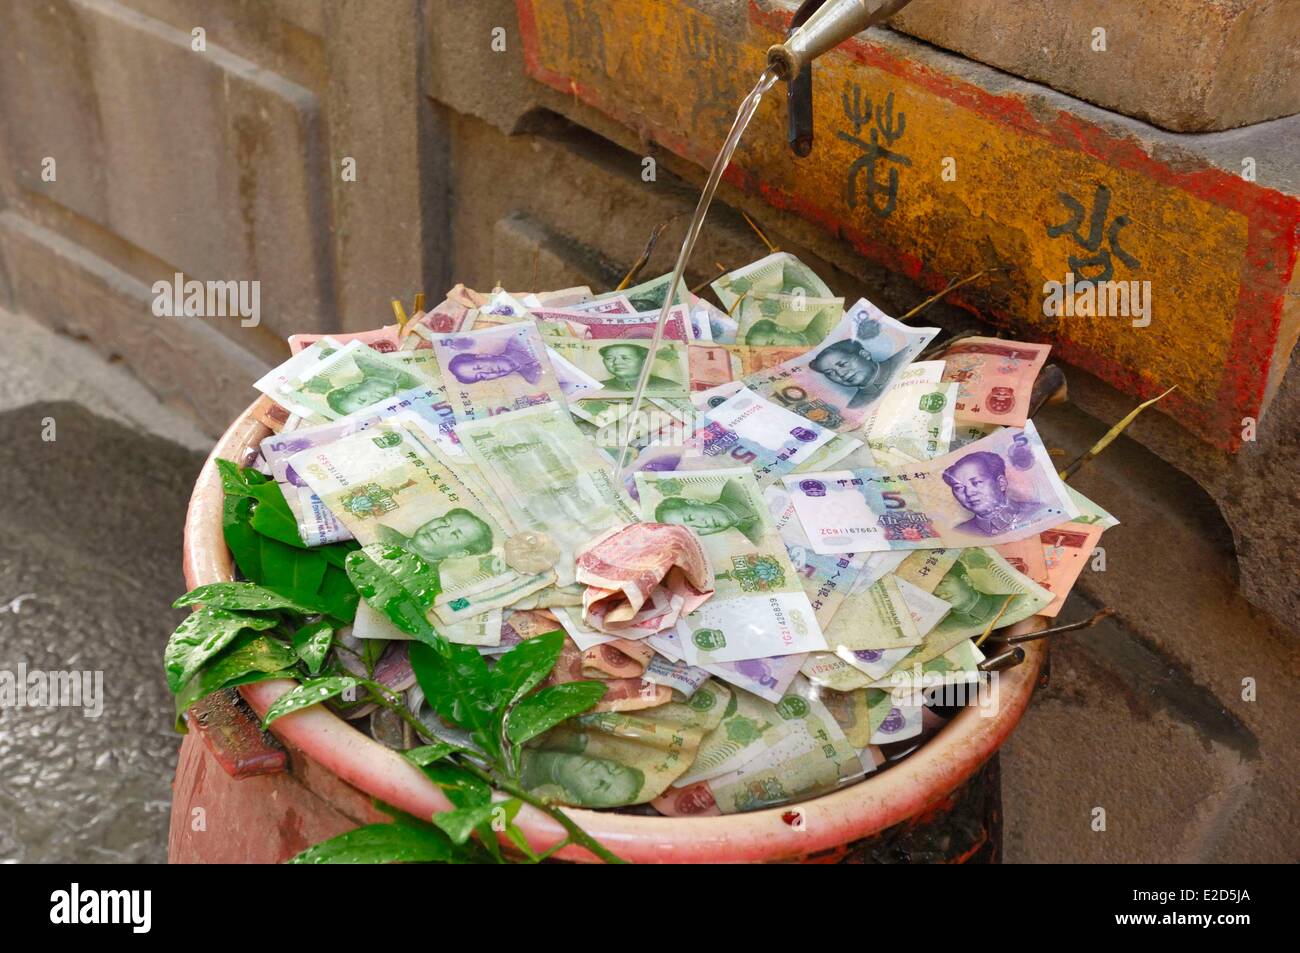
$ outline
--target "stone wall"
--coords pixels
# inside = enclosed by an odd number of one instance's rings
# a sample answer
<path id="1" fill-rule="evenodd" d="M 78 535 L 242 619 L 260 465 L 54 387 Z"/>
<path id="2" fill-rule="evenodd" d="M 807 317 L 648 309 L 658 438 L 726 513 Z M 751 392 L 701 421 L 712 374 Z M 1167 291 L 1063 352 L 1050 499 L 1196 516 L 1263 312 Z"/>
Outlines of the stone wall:
<path id="1" fill-rule="evenodd" d="M 984 261 L 1011 266 L 1023 284 L 985 282 L 927 316 L 950 330 L 993 317 L 1003 333 L 1056 341 L 1073 399 L 1041 420 L 1048 443 L 1071 459 L 1165 379 L 1204 388 L 1214 427 L 1264 408 L 1252 439 L 1210 440 L 1193 412 L 1148 413 L 1076 482 L 1125 521 L 1106 535 L 1107 569 L 1084 574 L 1072 614 L 1109 604 L 1117 618 L 1058 647 L 1054 677 L 1012 743 L 1006 763 L 1008 859 L 1292 859 L 1296 852 L 1290 712 L 1297 658 L 1293 541 L 1300 523 L 1295 451 L 1300 441 L 1300 386 L 1287 370 L 1298 327 L 1295 289 L 1297 121 L 1284 119 L 1196 137 L 1162 132 L 1123 111 L 1170 125 L 1236 124 L 1287 110 L 1288 72 L 1224 46 L 1200 48 L 1186 67 L 1201 89 L 1244 89 L 1201 98 L 1218 113 L 1198 113 L 1154 79 L 1126 87 L 1099 73 L 1048 73 L 1031 64 L 1010 20 L 981 38 L 981 20 L 935 20 L 918 0 L 909 32 L 1116 109 L 1115 113 L 884 30 L 819 72 L 818 145 L 800 165 L 785 157 L 779 94 L 741 152 L 744 174 L 724 184 L 687 278 L 694 285 L 767 252 L 742 211 L 847 296 L 865 295 L 896 315 Z M 231 0 L 56 0 L 0 5 L 0 304 L 87 342 L 214 435 L 255 396 L 249 382 L 287 353 L 282 335 L 295 330 L 359 329 L 390 321 L 389 298 L 438 297 L 456 279 L 480 288 L 615 284 L 642 250 L 655 223 L 672 221 L 644 274 L 666 272 L 700 184 L 711 141 L 737 100 L 733 61 L 780 29 L 781 5 L 733 0 L 660 0 L 624 26 L 664 58 L 633 61 L 624 38 L 604 33 L 622 0 Z M 1225 301 L 1221 313 L 1177 312 L 1170 346 L 1143 352 L 1109 332 L 1037 327 L 1005 303 L 1033 289 L 1023 276 L 1059 252 L 1014 205 L 1059 211 L 1059 192 L 1108 184 L 1135 202 L 1130 231 L 1149 255 L 1183 255 L 1167 290 L 1176 296 L 1179 275 Z M 896 220 L 882 224 L 865 212 L 821 215 L 844 197 L 835 99 L 855 82 L 915 103 L 914 135 L 939 140 L 952 128 L 991 130 L 959 142 L 959 169 L 1027 163 L 1016 187 L 971 174 L 949 187 L 918 159 Z M 261 324 L 245 328 L 236 317 L 156 317 L 153 284 L 179 272 L 191 280 L 260 281 Z M 538 22 L 558 28 L 571 76 L 525 56 L 549 50 Z M 1122 837 L 1091 832 L 1092 807 L 1106 806 Z M 1027 38 L 1052 4 L 1023 4 Z M 666 29 L 672 15 L 700 25 L 688 42 Z M 1281 50 L 1270 63 L 1295 55 L 1294 41 L 1250 35 Z M 1119 346 L 1133 373 L 1093 358 Z M 1205 199 L 1204 186 L 1233 178 L 1221 203 Z M 1243 156 L 1254 160 L 1255 181 L 1241 180 Z M 1243 679 L 1255 679 L 1256 700 L 1243 698 Z"/>

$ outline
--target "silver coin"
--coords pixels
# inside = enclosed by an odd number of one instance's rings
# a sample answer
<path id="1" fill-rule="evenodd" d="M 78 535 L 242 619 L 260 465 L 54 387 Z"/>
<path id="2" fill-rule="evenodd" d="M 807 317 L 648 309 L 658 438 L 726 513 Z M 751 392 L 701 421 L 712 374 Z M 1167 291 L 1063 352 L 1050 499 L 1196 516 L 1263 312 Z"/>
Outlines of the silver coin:
<path id="1" fill-rule="evenodd" d="M 510 536 L 504 543 L 504 557 L 507 564 L 517 572 L 529 574 L 541 573 L 554 567 L 560 558 L 560 549 L 547 534 L 529 531 Z"/>

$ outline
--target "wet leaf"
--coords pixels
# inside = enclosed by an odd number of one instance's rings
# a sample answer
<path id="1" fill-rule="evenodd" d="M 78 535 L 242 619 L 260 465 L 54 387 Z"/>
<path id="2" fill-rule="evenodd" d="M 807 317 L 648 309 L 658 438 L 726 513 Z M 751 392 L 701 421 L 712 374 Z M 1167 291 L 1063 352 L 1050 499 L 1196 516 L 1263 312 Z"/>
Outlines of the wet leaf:
<path id="1" fill-rule="evenodd" d="M 238 614 L 217 608 L 205 607 L 192 612 L 175 630 L 169 640 L 164 653 L 164 665 L 169 689 L 175 694 L 181 690 L 208 660 L 223 650 L 241 632 L 247 629 L 262 630 L 270 629 L 277 624 L 276 620 Z"/>
<path id="2" fill-rule="evenodd" d="M 349 554 L 345 564 L 348 578 L 362 598 L 392 621 L 400 630 L 426 644 L 438 647 L 446 645 L 427 618 L 440 589 L 437 570 L 414 553 L 397 546 L 382 544 L 372 544 Z"/>
<path id="3" fill-rule="evenodd" d="M 279 718 L 338 696 L 358 686 L 357 679 L 350 676 L 331 676 L 326 678 L 312 679 L 304 682 L 281 697 L 270 706 L 263 720 L 264 729 Z"/>
<path id="4" fill-rule="evenodd" d="M 313 846 L 287 861 L 294 864 L 352 864 L 449 862 L 457 858 L 457 850 L 446 834 L 432 827 L 426 828 L 398 822 L 374 824 L 359 828 Z"/>
<path id="5" fill-rule="evenodd" d="M 294 652 L 306 665 L 309 672 L 314 675 L 318 673 L 332 645 L 335 627 L 329 619 L 322 619 L 304 625 L 293 633 L 291 639 Z"/>
<path id="6" fill-rule="evenodd" d="M 545 688 L 540 691 L 521 700 L 507 715 L 506 732 L 510 741 L 518 746 L 564 721 L 589 709 L 603 698 L 608 686 L 601 680 L 570 682 Z"/>
<path id="7" fill-rule="evenodd" d="M 265 611 L 281 609 L 289 609 L 307 614 L 318 611 L 313 607 L 251 582 L 222 582 L 197 587 L 173 602 L 173 609 L 193 605 L 202 605 L 234 611 Z"/>
<path id="8" fill-rule="evenodd" d="M 507 708 L 517 702 L 540 684 L 552 671 L 563 649 L 565 634 L 561 631 L 554 631 L 526 639 L 501 656 L 491 673 L 493 703 L 500 708 Z"/>

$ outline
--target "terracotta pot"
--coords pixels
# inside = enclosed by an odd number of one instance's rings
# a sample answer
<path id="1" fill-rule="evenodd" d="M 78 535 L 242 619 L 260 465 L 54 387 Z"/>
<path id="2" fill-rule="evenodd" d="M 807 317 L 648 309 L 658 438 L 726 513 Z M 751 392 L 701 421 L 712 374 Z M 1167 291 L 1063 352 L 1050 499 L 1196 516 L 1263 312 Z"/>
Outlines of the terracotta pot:
<path id="1" fill-rule="evenodd" d="M 619 856 L 634 862 L 751 862 L 784 861 L 844 853 L 844 848 L 952 804 L 955 793 L 990 760 L 1017 723 L 1029 701 L 1045 658 L 1043 642 L 1026 643 L 1026 661 L 1000 675 L 992 689 L 998 703 L 992 716 L 972 707 L 963 710 L 913 755 L 862 782 L 799 804 L 803 824 L 792 826 L 785 807 L 711 818 L 670 818 L 569 809 L 574 820 Z M 290 765 L 284 782 L 305 786 L 319 801 L 320 810 L 339 810 L 340 800 L 365 803 L 335 780 L 416 816 L 427 816 L 451 807 L 438 788 L 417 768 L 320 705 L 277 720 L 270 731 L 290 750 Z M 220 439 L 196 483 L 188 513 L 184 545 L 184 570 L 189 587 L 232 579 L 232 563 L 221 529 L 222 487 L 213 460 L 219 457 L 242 463 L 268 430 L 245 412 Z M 271 836 L 285 828 L 284 810 L 297 813 L 289 822 L 299 838 L 316 828 L 300 815 L 314 812 L 315 799 L 280 797 L 259 780 L 234 782 L 235 788 L 257 799 L 242 803 L 239 817 L 225 825 L 240 824 L 239 843 L 248 842 L 243 859 L 279 859 L 304 845 L 259 851 L 258 824 Z M 240 859 L 194 838 L 184 829 L 211 767 L 193 760 L 205 756 L 192 735 L 187 739 L 177 777 L 172 840 L 172 860 Z M 543 813 L 525 806 L 516 820 L 537 851 L 562 840 L 563 830 Z M 269 680 L 239 689 L 259 717 L 294 682 Z M 578 861 L 593 859 L 580 848 L 568 847 L 558 857 Z M 356 823 L 358 811 L 343 808 L 337 824 Z M 1026 620 L 1021 629 L 1042 627 L 1042 620 Z"/>

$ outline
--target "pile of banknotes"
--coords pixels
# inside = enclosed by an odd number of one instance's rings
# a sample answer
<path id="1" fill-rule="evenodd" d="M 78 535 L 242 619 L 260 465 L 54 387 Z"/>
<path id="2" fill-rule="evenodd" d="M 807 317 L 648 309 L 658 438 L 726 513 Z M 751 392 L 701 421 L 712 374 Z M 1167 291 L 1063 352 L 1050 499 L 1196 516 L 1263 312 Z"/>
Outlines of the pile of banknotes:
<path id="1" fill-rule="evenodd" d="M 925 690 L 979 683 L 988 633 L 1035 615 L 1055 616 L 1112 517 L 1063 483 L 1027 413 L 1048 346 L 969 336 L 921 361 L 939 329 L 903 325 L 864 299 L 850 305 L 793 255 L 776 253 L 713 281 L 713 302 L 660 278 L 618 291 L 479 292 L 457 285 L 439 305 L 404 322 L 360 333 L 290 337 L 291 357 L 259 380 L 254 414 L 271 428 L 256 464 L 280 483 L 308 547 L 349 539 L 409 550 L 438 570 L 439 590 L 428 618 L 440 635 L 491 657 L 534 635 L 563 628 L 568 640 L 551 682 L 601 678 L 609 687 L 600 705 L 529 744 L 520 777 L 531 790 L 570 805 L 651 809 L 672 815 L 740 812 L 811 796 L 859 779 L 912 750 L 942 723 Z M 406 635 L 365 600 L 341 644 L 347 658 L 406 697 L 429 734 L 421 739 L 389 711 L 357 706 L 347 711 L 384 743 L 400 749 L 455 734 L 426 707 L 406 659 Z M 660 345 L 651 348 L 659 311 L 674 296 Z M 645 398 L 634 415 L 633 398 L 643 377 Z"/>

